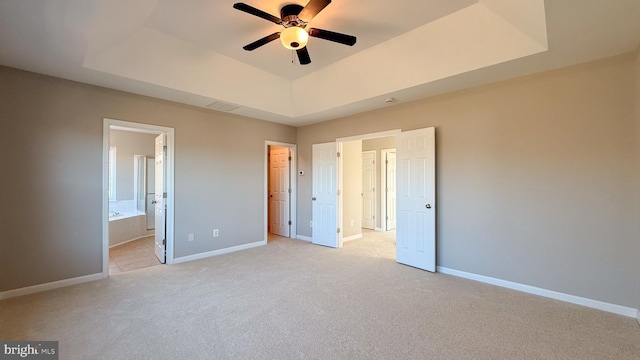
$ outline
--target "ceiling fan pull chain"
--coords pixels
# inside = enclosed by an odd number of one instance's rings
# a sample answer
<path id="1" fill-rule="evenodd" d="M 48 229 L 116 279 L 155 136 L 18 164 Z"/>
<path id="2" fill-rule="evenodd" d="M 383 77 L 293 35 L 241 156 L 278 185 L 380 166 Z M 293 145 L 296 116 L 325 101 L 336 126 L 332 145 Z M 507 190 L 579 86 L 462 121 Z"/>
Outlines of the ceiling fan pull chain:
<path id="1" fill-rule="evenodd" d="M 292 49 L 291 53 L 292 55 L 292 64 L 296 65 L 295 64 L 295 53 Z"/>

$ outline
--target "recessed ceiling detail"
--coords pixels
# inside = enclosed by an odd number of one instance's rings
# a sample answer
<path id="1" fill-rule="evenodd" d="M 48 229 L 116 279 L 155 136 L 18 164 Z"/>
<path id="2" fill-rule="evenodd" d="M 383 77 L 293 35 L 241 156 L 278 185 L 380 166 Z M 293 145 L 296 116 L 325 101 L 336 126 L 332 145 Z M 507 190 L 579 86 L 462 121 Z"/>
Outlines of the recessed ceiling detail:
<path id="1" fill-rule="evenodd" d="M 0 64 L 45 74 L 203 107 L 213 103 L 234 104 L 233 113 L 293 125 L 306 124 L 383 107 L 385 98 L 396 97 L 404 102 L 493 81 L 634 51 L 640 42 L 640 2 L 636 0 L 613 0 L 605 2 L 585 2 L 581 0 L 403 0 L 392 1 L 347 0 L 333 1 L 313 18 L 312 26 L 357 36 L 357 46 L 339 46 L 329 41 L 309 41 L 307 46 L 314 62 L 306 66 L 291 65 L 291 53 L 278 46 L 262 46 L 250 52 L 241 47 L 271 33 L 282 31 L 283 26 L 258 19 L 250 21 L 249 15 L 233 8 L 237 0 L 144 0 L 130 1 L 108 0 L 0 1 Z M 286 3 L 267 0 L 245 0 L 253 6 L 271 14 L 278 14 Z M 309 0 L 293 0 L 301 7 Z"/>
<path id="2" fill-rule="evenodd" d="M 190 93 L 225 102 L 240 104 L 248 108 L 293 119 L 466 72 L 537 53 L 547 50 L 544 4 L 542 0 L 490 0 L 459 2 L 452 13 L 449 8 L 439 9 L 443 16 L 386 40 L 346 56 L 330 64 L 322 64 L 323 58 L 316 60 L 321 64 L 295 79 L 278 76 L 279 70 L 270 67 L 268 56 L 264 66 L 245 63 L 246 54 L 227 56 L 216 50 L 216 43 L 209 43 L 208 48 L 201 47 L 196 40 L 188 41 L 185 33 L 180 37 L 173 35 L 169 29 L 177 30 L 172 23 L 183 16 L 166 17 L 166 6 L 176 10 L 174 2 L 158 1 L 156 6 L 138 7 L 137 13 L 130 13 L 131 25 L 126 27 L 129 31 L 117 41 L 90 48 L 83 65 L 88 68 Z M 247 15 L 228 6 L 219 17 L 201 20 L 213 23 L 220 18 L 232 20 L 232 24 L 220 24 L 220 28 L 210 29 L 210 33 L 235 33 L 228 28 L 248 23 Z M 195 5 L 181 2 L 181 10 L 187 19 L 195 12 L 215 13 L 212 1 L 194 1 Z M 114 33 L 112 26 L 95 27 L 91 39 L 102 39 Z M 115 20 L 106 16 L 118 10 L 100 12 L 94 23 L 107 24 Z M 243 17 L 241 22 L 237 22 L 238 15 Z M 119 5 L 104 4 L 111 8 Z M 398 8 L 395 3 L 389 9 Z"/>

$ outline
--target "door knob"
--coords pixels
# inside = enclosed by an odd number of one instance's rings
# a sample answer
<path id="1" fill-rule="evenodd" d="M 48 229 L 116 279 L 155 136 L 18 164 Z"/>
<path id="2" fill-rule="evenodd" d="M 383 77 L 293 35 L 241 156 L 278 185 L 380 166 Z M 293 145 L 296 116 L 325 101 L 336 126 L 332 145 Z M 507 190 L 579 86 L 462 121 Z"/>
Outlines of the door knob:
<path id="1" fill-rule="evenodd" d="M 431 204 L 426 204 L 426 208 L 429 209 L 431 209 Z"/>
<path id="2" fill-rule="evenodd" d="M 316 197 L 312 197 L 312 200 L 315 201 L 316 201 Z"/>
<path id="3" fill-rule="evenodd" d="M 150 203 L 153 204 L 157 204 L 157 202 L 158 201 L 154 200 Z"/>

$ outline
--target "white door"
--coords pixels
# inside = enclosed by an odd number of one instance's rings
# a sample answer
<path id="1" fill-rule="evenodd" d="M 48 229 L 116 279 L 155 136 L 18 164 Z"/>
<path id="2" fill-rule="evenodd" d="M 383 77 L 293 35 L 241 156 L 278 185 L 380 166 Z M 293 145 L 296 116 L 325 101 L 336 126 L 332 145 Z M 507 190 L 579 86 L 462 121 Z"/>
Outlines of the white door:
<path id="1" fill-rule="evenodd" d="M 154 197 L 155 213 L 155 254 L 161 263 L 165 263 L 166 259 L 166 199 L 165 176 L 165 162 L 166 156 L 165 135 L 162 134 L 155 138 L 155 193 Z"/>
<path id="2" fill-rule="evenodd" d="M 388 231 L 396 228 L 396 199 L 397 195 L 396 182 L 396 152 L 387 152 L 386 155 L 385 167 L 386 181 L 386 217 L 385 215 L 386 223 L 385 229 Z"/>
<path id="3" fill-rule="evenodd" d="M 375 165 L 376 151 L 363 151 L 362 156 L 362 228 L 371 229 L 375 229 L 376 198 L 375 194 L 376 178 L 376 169 Z"/>
<path id="4" fill-rule="evenodd" d="M 396 154 L 397 158 L 397 219 L 396 242 L 396 258 L 397 262 L 433 272 L 436 270 L 435 213 L 435 128 L 428 128 L 399 133 L 396 138 L 397 144 Z"/>
<path id="5" fill-rule="evenodd" d="M 315 244 L 338 248 L 337 208 L 337 143 L 327 143 L 325 144 L 314 144 L 312 147 L 312 166 L 313 170 L 312 181 L 312 242 Z"/>
<path id="6" fill-rule="evenodd" d="M 289 149 L 285 147 L 271 147 L 270 154 L 270 184 L 269 199 L 270 221 L 270 233 L 285 237 L 290 237 L 290 163 L 291 159 Z"/>

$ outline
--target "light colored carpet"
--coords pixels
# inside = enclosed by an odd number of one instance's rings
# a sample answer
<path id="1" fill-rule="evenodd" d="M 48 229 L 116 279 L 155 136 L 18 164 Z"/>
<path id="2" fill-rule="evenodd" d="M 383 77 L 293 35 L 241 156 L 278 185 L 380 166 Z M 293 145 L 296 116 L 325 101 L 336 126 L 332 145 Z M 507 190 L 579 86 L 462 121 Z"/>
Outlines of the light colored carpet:
<path id="1" fill-rule="evenodd" d="M 121 274 L 105 280 L 7 300 L 0 302 L 0 340 L 59 340 L 61 359 L 582 359 L 640 359 L 640 329 L 633 319 L 441 274 L 433 274 L 394 263 L 392 237 L 367 235 L 366 239 L 350 241 L 340 250 L 321 247 L 297 240 L 278 239 L 262 247 L 178 265 L 150 267 Z"/>
<path id="2" fill-rule="evenodd" d="M 155 240 L 154 236 L 149 236 L 113 247 L 109 249 L 109 274 L 113 275 L 124 272 L 161 264 L 155 255 L 154 250 Z"/>

